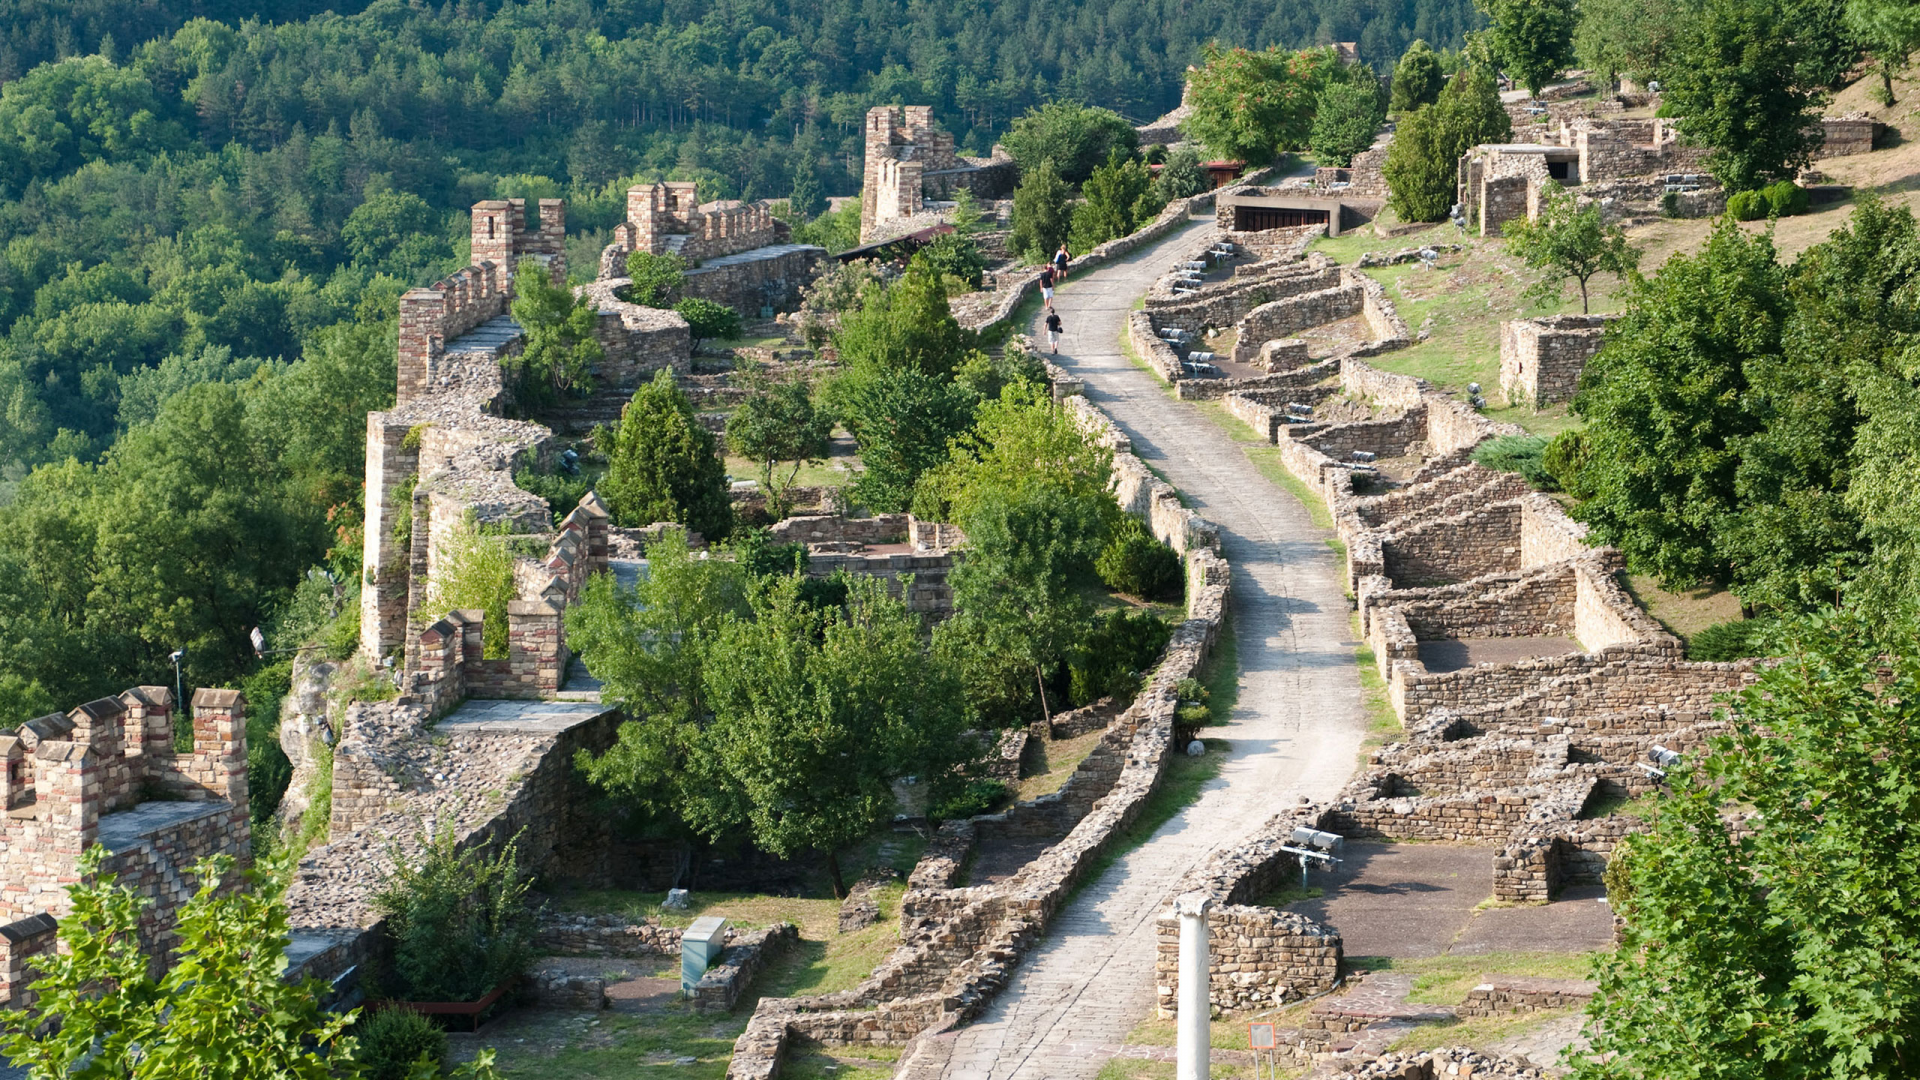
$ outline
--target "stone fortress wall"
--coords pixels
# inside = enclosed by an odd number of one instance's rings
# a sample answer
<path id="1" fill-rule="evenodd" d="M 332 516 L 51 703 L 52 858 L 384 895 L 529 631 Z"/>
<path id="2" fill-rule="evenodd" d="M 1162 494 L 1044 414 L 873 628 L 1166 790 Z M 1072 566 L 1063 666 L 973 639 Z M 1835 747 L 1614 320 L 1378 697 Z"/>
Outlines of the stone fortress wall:
<path id="1" fill-rule="evenodd" d="M 972 158 L 956 154 L 953 137 L 934 122 L 931 106 L 875 106 L 868 111 L 865 122 L 865 144 L 860 239 L 863 244 L 907 232 L 932 222 L 923 220 L 929 199 L 945 201 L 964 188 L 983 201 L 1010 197 L 1018 177 L 1017 166 L 998 144 L 988 158 Z"/>
<path id="2" fill-rule="evenodd" d="M 156 966 L 163 966 L 173 942 L 179 908 L 194 895 L 200 883 L 190 872 L 202 858 L 226 854 L 246 863 L 251 855 L 244 697 L 235 690 L 199 689 L 192 699 L 192 750 L 175 751 L 175 692 L 167 687 L 143 686 L 27 722 L 0 739 L 5 765 L 0 790 L 6 812 L 0 844 L 0 989 L 0 1008 L 22 1008 L 32 1003 L 26 986 L 35 976 L 33 960 L 55 948 L 58 922 L 72 911 L 67 887 L 80 879 L 79 857 L 96 843 L 108 852 L 102 871 L 149 902 L 140 915 L 140 945 Z"/>
<path id="3" fill-rule="evenodd" d="M 617 311 L 626 319 L 632 315 L 615 294 L 631 282 L 626 273 L 627 257 L 637 250 L 657 255 L 674 254 L 685 260 L 683 295 L 710 300 L 736 309 L 745 318 L 770 317 L 774 310 L 786 310 L 799 302 L 801 288 L 816 276 L 827 253 L 817 246 L 792 243 L 790 226 L 772 216 L 768 201 L 719 200 L 700 203 L 694 181 L 667 181 L 632 186 L 628 191 L 627 219 L 615 228 L 611 242 L 603 249 L 593 293 L 607 311 Z"/>

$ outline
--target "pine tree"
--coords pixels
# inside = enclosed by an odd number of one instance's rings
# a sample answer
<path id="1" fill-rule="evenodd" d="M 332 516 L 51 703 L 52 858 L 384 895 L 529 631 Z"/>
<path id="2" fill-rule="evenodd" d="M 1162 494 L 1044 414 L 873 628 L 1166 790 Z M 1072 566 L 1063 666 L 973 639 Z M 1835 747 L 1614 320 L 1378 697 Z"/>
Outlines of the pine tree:
<path id="1" fill-rule="evenodd" d="M 711 540 L 724 539 L 732 528 L 732 515 L 723 463 L 717 455 L 715 437 L 700 424 L 686 395 L 680 390 L 671 373 L 663 370 L 637 391 L 622 415 L 609 456 L 609 469 L 599 489 L 618 525 L 639 527 L 658 522 L 677 522 Z"/>

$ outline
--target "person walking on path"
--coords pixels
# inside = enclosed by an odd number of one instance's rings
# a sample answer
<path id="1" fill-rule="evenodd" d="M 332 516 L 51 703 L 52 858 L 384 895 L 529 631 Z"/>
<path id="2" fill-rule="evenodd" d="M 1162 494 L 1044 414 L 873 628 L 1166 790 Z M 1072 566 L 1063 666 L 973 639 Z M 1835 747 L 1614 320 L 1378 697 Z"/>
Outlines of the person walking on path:
<path id="1" fill-rule="evenodd" d="M 1050 349 L 1054 354 L 1058 354 L 1058 343 L 1063 330 L 1062 322 L 1057 312 L 1049 310 L 1045 324 L 1047 329 Z"/>
<path id="2" fill-rule="evenodd" d="M 1066 243 L 1062 242 L 1052 258 L 1052 264 L 1056 283 L 1063 282 L 1068 270 L 1071 261 L 1071 257 Z"/>
<path id="3" fill-rule="evenodd" d="M 1052 309 L 1055 276 L 1051 263 L 1042 268 L 1039 278 L 1039 283 L 1043 296 L 1044 305 L 1048 310 Z"/>

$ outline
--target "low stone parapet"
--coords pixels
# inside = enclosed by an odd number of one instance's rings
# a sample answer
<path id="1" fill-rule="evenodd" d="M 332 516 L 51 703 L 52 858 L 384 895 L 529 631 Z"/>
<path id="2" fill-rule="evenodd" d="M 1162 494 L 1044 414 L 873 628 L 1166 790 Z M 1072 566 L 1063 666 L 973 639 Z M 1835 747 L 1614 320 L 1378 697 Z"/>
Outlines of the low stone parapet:
<path id="1" fill-rule="evenodd" d="M 1598 986 L 1592 981 L 1502 976 L 1470 989 L 1465 1001 L 1454 1010 L 1461 1017 L 1483 1017 L 1532 1013 L 1584 1006 L 1595 994 Z"/>
<path id="2" fill-rule="evenodd" d="M 722 1013 L 730 1011 L 758 973 L 768 962 L 793 946 L 799 939 L 797 928 L 789 923 L 782 922 L 770 927 L 731 937 L 728 945 L 690 993 L 695 1011 L 703 1013 Z"/>

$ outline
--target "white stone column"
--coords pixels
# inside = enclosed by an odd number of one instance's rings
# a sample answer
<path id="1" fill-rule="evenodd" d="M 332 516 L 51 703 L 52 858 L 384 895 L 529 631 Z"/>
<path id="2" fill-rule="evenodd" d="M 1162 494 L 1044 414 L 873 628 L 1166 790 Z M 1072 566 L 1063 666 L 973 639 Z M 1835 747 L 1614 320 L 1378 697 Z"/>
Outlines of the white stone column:
<path id="1" fill-rule="evenodd" d="M 1176 1080 L 1208 1080 L 1210 1072 L 1210 957 L 1207 913 L 1212 905 L 1211 896 L 1195 892 L 1181 895 L 1174 901 L 1180 924 L 1180 952 L 1177 1015 L 1177 1063 Z"/>

